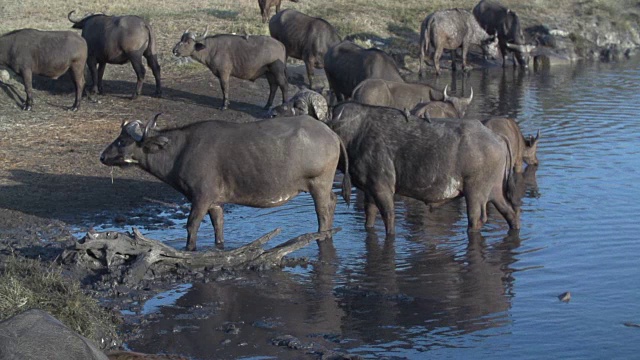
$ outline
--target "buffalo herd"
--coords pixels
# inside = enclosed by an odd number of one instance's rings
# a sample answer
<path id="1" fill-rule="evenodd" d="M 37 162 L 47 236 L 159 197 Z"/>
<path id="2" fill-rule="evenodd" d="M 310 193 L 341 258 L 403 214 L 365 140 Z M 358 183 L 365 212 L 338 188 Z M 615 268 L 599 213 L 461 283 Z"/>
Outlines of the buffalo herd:
<path id="1" fill-rule="evenodd" d="M 344 200 L 349 203 L 352 184 L 364 194 L 365 226 L 371 229 L 380 211 L 388 237 L 395 234 L 394 194 L 408 196 L 433 207 L 459 197 L 465 197 L 469 232 L 479 231 L 487 220 L 487 206 L 491 202 L 513 230 L 520 229 L 519 200 L 515 194 L 514 175 L 523 171 L 523 163 L 537 166 L 536 150 L 540 135 L 524 137 L 515 119 L 503 117 L 486 118 L 468 117 L 468 109 L 473 99 L 473 88 L 466 98 L 451 96 L 447 87 L 440 89 L 421 83 L 406 82 L 392 56 L 379 49 L 362 47 L 346 39 L 327 21 L 290 9 L 280 11 L 281 0 L 258 0 L 263 22 L 267 22 L 271 36 L 197 33 L 186 29 L 171 52 L 177 57 L 189 57 L 206 66 L 220 81 L 223 111 L 230 105 L 229 77 L 253 81 L 265 75 L 269 85 L 268 118 L 242 124 L 220 121 L 206 121 L 170 129 L 157 129 L 157 116 L 145 124 L 137 121 L 123 123 L 118 137 L 102 153 L 99 161 L 108 166 L 137 166 L 183 193 L 192 204 L 187 223 L 187 250 L 196 250 L 197 231 L 204 216 L 208 214 L 214 228 L 216 244 L 223 244 L 223 205 L 229 203 L 257 207 L 280 206 L 301 192 L 309 192 L 314 200 L 319 232 L 331 230 L 337 198 L 332 189 L 336 169 L 343 173 L 341 187 Z M 75 20 L 71 11 L 67 17 L 80 32 L 60 31 L 16 30 L 0 36 L 0 63 L 22 76 L 27 97 L 23 109 L 32 110 L 32 74 L 56 78 L 70 70 L 77 94 L 71 110 L 78 110 L 83 93 L 85 63 L 89 68 L 92 79 L 90 95 L 103 92 L 102 80 L 106 64 L 131 63 L 138 79 L 132 98 L 139 96 L 145 76 L 144 57 L 156 80 L 156 96 L 162 96 L 161 75 L 153 27 L 141 17 L 92 14 Z M 501 58 L 504 67 L 508 53 L 512 53 L 514 66 L 527 67 L 532 46 L 526 44 L 517 14 L 494 1 L 482 0 L 471 11 L 464 9 L 439 10 L 426 16 L 420 27 L 419 76 L 423 76 L 423 63 L 431 51 L 436 76 L 440 74 L 440 57 L 445 49 L 451 51 L 452 70 L 456 70 L 456 49 L 462 49 L 462 70 L 471 70 L 466 59 L 470 46 L 478 46 L 486 57 Z M 286 63 L 289 56 L 304 61 L 309 85 L 289 98 Z M 327 96 L 313 91 L 315 67 L 325 71 L 330 90 Z M 278 88 L 282 95 L 282 105 L 272 106 Z M 276 6 L 276 14 L 269 19 L 271 6 Z"/>

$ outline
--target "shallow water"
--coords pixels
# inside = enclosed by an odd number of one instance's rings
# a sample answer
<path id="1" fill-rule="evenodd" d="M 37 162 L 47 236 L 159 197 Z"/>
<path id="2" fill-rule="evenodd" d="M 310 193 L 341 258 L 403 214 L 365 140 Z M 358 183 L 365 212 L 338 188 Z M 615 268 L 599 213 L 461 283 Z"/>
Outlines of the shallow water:
<path id="1" fill-rule="evenodd" d="M 467 237 L 465 203 L 456 201 L 430 212 L 423 204 L 407 199 L 397 199 L 397 235 L 395 241 L 385 241 L 383 223 L 378 219 L 375 236 L 365 232 L 362 206 L 355 193 L 350 209 L 339 200 L 334 223 L 343 229 L 334 237 L 333 248 L 313 245 L 292 254 L 318 260 L 315 266 L 254 275 L 243 279 L 178 286 L 165 303 L 154 298 L 148 308 L 164 315 L 142 331 L 143 337 L 129 344 L 133 350 L 176 352 L 196 358 L 283 358 L 301 355 L 269 343 L 274 336 L 285 334 L 296 336 L 301 342 L 318 344 L 371 358 L 422 358 L 429 356 L 452 358 L 636 358 L 640 347 L 640 329 L 629 324 L 640 324 L 640 269 L 638 265 L 640 222 L 635 218 L 640 212 L 640 120 L 640 58 L 617 63 L 562 66 L 530 73 L 498 69 L 472 72 L 467 78 L 442 76 L 436 84 L 466 94 L 473 85 L 475 102 L 467 114 L 516 116 L 525 135 L 542 131 L 538 155 L 541 166 L 527 175 L 519 236 L 509 236 L 507 223 L 493 210 L 481 236 Z M 226 247 L 234 248 L 279 226 L 284 230 L 274 243 L 316 230 L 316 221 L 311 197 L 304 193 L 280 208 L 256 209 L 230 205 L 225 216 Z M 168 207 L 166 216 L 176 223 L 172 228 L 142 231 L 147 235 L 183 247 L 186 234 L 183 216 Z M 206 221 L 200 229 L 199 247 L 213 244 L 212 226 Z M 556 296 L 570 290 L 571 302 L 563 303 Z M 238 335 L 224 325 L 239 328 Z"/>

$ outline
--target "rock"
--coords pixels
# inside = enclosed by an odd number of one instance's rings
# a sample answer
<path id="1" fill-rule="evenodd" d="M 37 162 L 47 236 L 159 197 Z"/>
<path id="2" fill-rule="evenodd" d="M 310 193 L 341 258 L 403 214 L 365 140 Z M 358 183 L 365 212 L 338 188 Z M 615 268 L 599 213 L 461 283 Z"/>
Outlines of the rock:
<path id="1" fill-rule="evenodd" d="M 108 360 L 107 356 L 99 350 L 98 346 L 88 339 L 71 330 L 55 318 L 46 312 L 38 309 L 32 309 L 16 315 L 0 323 L 0 359 L 9 360 L 27 359 L 34 360 Z"/>

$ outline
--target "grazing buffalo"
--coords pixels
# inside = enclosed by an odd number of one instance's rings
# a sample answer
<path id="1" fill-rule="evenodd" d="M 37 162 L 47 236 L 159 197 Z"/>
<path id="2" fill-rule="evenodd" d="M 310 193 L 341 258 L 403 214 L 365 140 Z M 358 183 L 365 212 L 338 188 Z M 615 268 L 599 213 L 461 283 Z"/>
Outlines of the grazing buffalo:
<path id="1" fill-rule="evenodd" d="M 328 110 L 328 105 L 326 99 L 320 94 L 314 91 L 307 89 L 301 89 L 300 91 L 285 103 L 270 110 L 268 116 L 271 117 L 304 115 L 308 115 L 324 122 L 327 120 Z"/>
<path id="2" fill-rule="evenodd" d="M 540 131 L 538 131 L 535 139 L 532 135 L 527 138 L 524 137 L 519 126 L 515 120 L 511 118 L 497 117 L 493 117 L 488 119 L 482 120 L 482 123 L 497 134 L 503 135 L 509 142 L 512 153 L 512 162 L 514 172 L 519 173 L 523 172 L 523 163 L 530 165 L 538 165 L 537 152 L 537 145 L 540 138 Z"/>
<path id="3" fill-rule="evenodd" d="M 332 190 L 334 175 L 339 162 L 345 170 L 342 186 L 342 196 L 348 203 L 350 194 L 350 183 L 345 149 L 338 136 L 323 123 L 307 116 L 277 118 L 248 123 L 235 123 L 220 121 L 205 121 L 174 129 L 154 130 L 158 115 L 144 126 L 138 121 L 123 124 L 119 137 L 102 152 L 100 161 L 107 166 L 123 166 L 135 164 L 176 189 L 187 197 L 192 204 L 187 223 L 188 238 L 187 250 L 195 250 L 198 230 L 203 217 L 208 213 L 215 231 L 215 240 L 217 244 L 223 243 L 223 204 L 231 203 L 264 208 L 282 205 L 302 191 L 309 192 L 314 200 L 320 232 L 331 229 L 336 202 L 336 197 Z"/>
<path id="4" fill-rule="evenodd" d="M 366 79 L 375 78 L 398 82 L 404 82 L 404 81 L 395 62 L 392 57 L 381 50 L 373 48 L 365 49 L 349 41 L 345 40 L 337 44 L 329 49 L 324 58 L 325 71 L 331 89 L 339 102 L 349 98 L 358 84 Z"/>
<path id="5" fill-rule="evenodd" d="M 82 37 L 86 40 L 88 47 L 88 55 L 87 62 L 93 81 L 91 92 L 103 94 L 104 92 L 102 80 L 107 63 L 112 64 L 124 64 L 130 61 L 137 76 L 137 84 L 131 99 L 137 98 L 141 93 L 146 70 L 142 63 L 142 56 L 146 59 L 148 65 L 151 69 L 155 78 L 156 86 L 155 95 L 161 97 L 161 88 L 160 67 L 157 59 L 156 40 L 151 26 L 138 16 L 109 16 L 102 14 L 95 14 L 87 16 L 79 20 L 74 20 L 70 17 L 75 11 L 68 13 L 68 20 L 75 24 L 71 28 L 82 29 Z"/>
<path id="6" fill-rule="evenodd" d="M 313 69 L 317 68 L 321 69 L 324 68 L 324 56 L 330 47 L 342 41 L 334 27 L 326 21 L 320 18 L 311 17 L 295 10 L 287 9 L 274 16 L 269 22 L 269 28 L 271 36 L 284 44 L 286 49 L 287 55 L 297 59 L 303 60 L 305 64 L 310 86 L 313 87 Z"/>
<path id="7" fill-rule="evenodd" d="M 463 118 L 473 98 L 473 88 L 471 88 L 471 92 L 468 98 L 448 96 L 447 91 L 448 86 L 445 86 L 444 92 L 444 97 L 443 101 L 434 101 L 418 104 L 410 113 L 416 116 L 425 119 L 440 118 Z"/>
<path id="8" fill-rule="evenodd" d="M 419 75 L 422 76 L 422 70 L 425 54 L 429 54 L 429 44 L 433 45 L 434 49 L 433 60 L 437 75 L 440 75 L 440 68 L 439 61 L 444 49 L 452 50 L 451 54 L 452 64 L 452 69 L 456 70 L 455 50 L 462 47 L 462 66 L 465 71 L 471 69 L 466 60 L 470 45 L 476 45 L 480 46 L 485 54 L 493 58 L 498 56 L 498 51 L 497 46 L 498 40 L 495 35 L 491 36 L 480 26 L 475 18 L 469 11 L 461 9 L 450 9 L 435 12 L 427 16 L 421 24 L 420 39 L 420 44 Z"/>
<path id="9" fill-rule="evenodd" d="M 529 54 L 534 47 L 525 44 L 525 40 L 518 15 L 513 11 L 494 1 L 482 0 L 473 8 L 473 14 L 480 25 L 488 34 L 497 35 L 499 48 L 502 55 L 503 62 L 503 66 L 506 66 L 506 62 L 507 50 L 514 52 L 514 57 L 513 64 L 516 65 L 516 60 L 522 67 L 528 67 Z"/>
<path id="10" fill-rule="evenodd" d="M 443 92 L 425 84 L 389 81 L 381 79 L 366 79 L 359 84 L 354 90 L 351 96 L 352 100 L 363 104 L 392 107 L 401 110 L 414 108 L 421 102 L 435 100 L 444 100 Z"/>
<path id="11" fill-rule="evenodd" d="M 84 76 L 84 69 L 87 58 L 87 44 L 83 38 L 77 34 L 69 31 L 42 31 L 31 29 L 23 29 L 10 32 L 0 36 L 0 66 L 8 67 L 23 78 L 26 95 L 26 100 L 23 106 L 23 110 L 31 110 L 33 105 L 32 84 L 32 74 L 40 75 L 56 79 L 70 69 L 76 92 L 75 101 L 70 110 L 75 111 L 79 108 L 85 83 Z"/>
<path id="12" fill-rule="evenodd" d="M 260 9 L 261 14 L 263 23 L 266 23 L 270 16 L 271 8 L 271 7 L 276 7 L 276 13 L 279 13 L 282 0 L 258 0 L 258 4 Z M 296 3 L 300 0 L 289 0 Z"/>
<path id="13" fill-rule="evenodd" d="M 376 107 L 350 102 L 337 105 L 333 110 L 333 115 L 328 124 L 341 138 L 346 146 L 349 159 L 349 172 L 354 185 L 365 193 L 366 228 L 373 227 L 377 210 L 381 212 L 387 235 L 395 234 L 394 194 L 408 196 L 430 204 L 440 204 L 463 195 L 466 199 L 469 231 L 478 231 L 487 219 L 487 205 L 490 201 L 505 218 L 512 229 L 519 229 L 519 212 L 512 196 L 514 185 L 511 175 L 511 159 L 508 142 L 477 121 L 441 121 L 430 123 L 413 116 L 408 117 L 400 110 L 384 107 Z"/>
<path id="14" fill-rule="evenodd" d="M 207 37 L 207 30 L 200 36 L 186 30 L 173 49 L 173 55 L 183 57 L 190 57 L 208 67 L 213 74 L 219 78 L 223 96 L 223 102 L 220 109 L 225 110 L 229 104 L 229 81 L 231 76 L 246 80 L 254 81 L 264 74 L 268 81 L 270 89 L 268 101 L 264 108 L 268 109 L 272 106 L 278 87 L 281 91 L 283 104 L 286 100 L 288 86 L 286 74 L 286 53 L 284 45 L 278 41 L 268 36 L 242 36 L 227 34 L 221 34 Z"/>

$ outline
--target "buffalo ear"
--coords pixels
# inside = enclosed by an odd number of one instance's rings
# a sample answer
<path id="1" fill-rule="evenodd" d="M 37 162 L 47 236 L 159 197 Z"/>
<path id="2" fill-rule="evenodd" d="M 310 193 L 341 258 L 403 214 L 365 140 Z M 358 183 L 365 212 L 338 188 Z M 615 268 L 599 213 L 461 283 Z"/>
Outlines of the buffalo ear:
<path id="1" fill-rule="evenodd" d="M 155 153 L 163 149 L 170 142 L 168 138 L 163 136 L 157 136 L 145 140 L 143 146 L 144 151 L 147 153 Z"/>
<path id="2" fill-rule="evenodd" d="M 203 43 L 197 42 L 196 42 L 195 46 L 195 50 L 198 51 L 200 51 L 206 48 L 206 47 Z"/>

